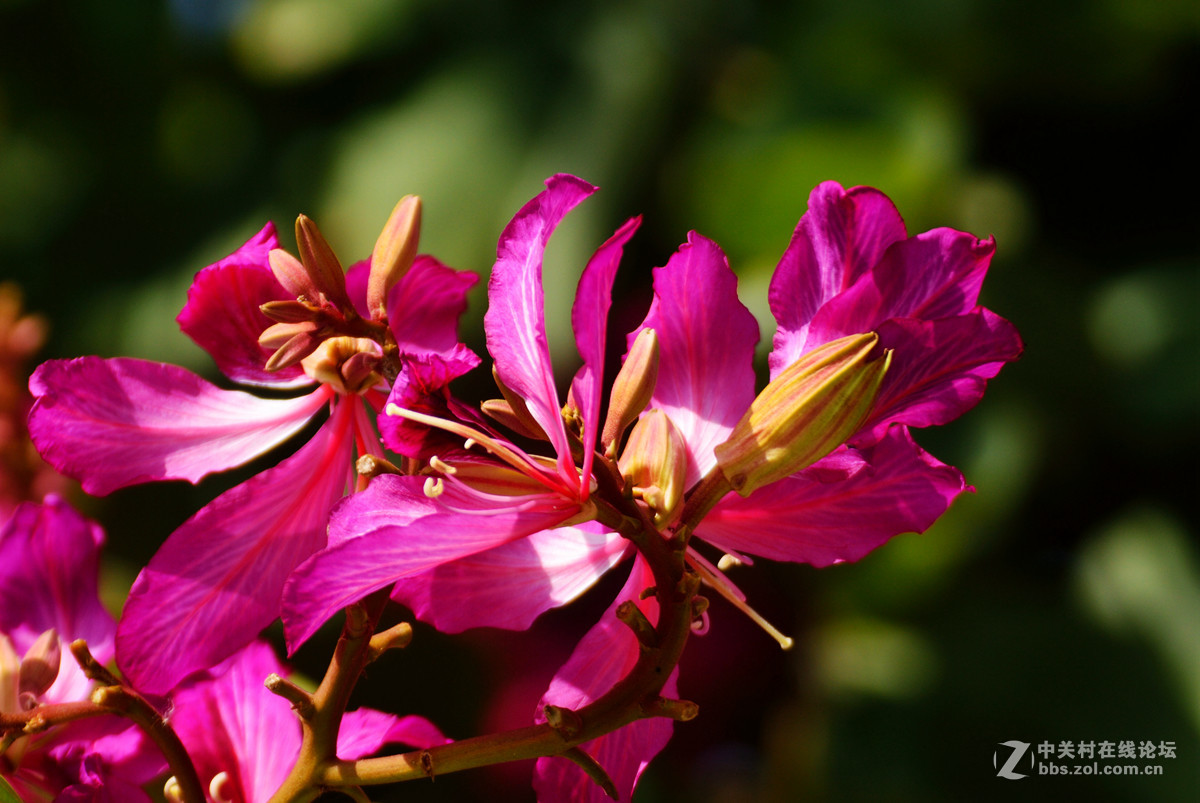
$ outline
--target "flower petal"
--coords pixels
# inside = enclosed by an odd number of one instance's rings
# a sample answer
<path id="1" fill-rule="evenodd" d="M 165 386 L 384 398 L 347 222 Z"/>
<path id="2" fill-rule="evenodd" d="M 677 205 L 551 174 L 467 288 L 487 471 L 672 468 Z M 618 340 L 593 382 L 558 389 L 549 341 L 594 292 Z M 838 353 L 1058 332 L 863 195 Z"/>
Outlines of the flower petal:
<path id="1" fill-rule="evenodd" d="M 282 585 L 294 567 L 325 544 L 327 520 L 336 501 L 343 495 L 352 474 L 354 405 L 362 403 L 356 396 L 337 403 L 332 417 L 304 447 L 274 468 L 266 470 L 218 497 L 174 532 L 141 573 L 131 589 L 117 633 L 118 664 L 138 688 L 154 693 L 164 693 L 193 671 L 210 667 L 232 654 L 279 615 Z"/>
<path id="2" fill-rule="evenodd" d="M 591 521 L 583 525 L 546 530 L 440 566 L 427 572 L 398 581 L 391 597 L 409 607 L 418 618 L 449 634 L 476 627 L 526 629 L 545 610 L 567 604 L 589 588 L 632 549 L 627 540 Z"/>
<path id="3" fill-rule="evenodd" d="M 260 399 L 243 392 L 222 390 L 180 367 L 133 359 L 84 358 L 50 361 L 38 367 L 29 383 L 36 400 L 29 417 L 30 436 L 45 459 L 60 472 L 81 480 L 85 491 L 102 496 L 120 487 L 154 480 L 183 479 L 195 483 L 207 474 L 243 464 L 292 436 L 330 399 L 326 388 L 296 399 Z"/>
<path id="4" fill-rule="evenodd" d="M 422 749 L 445 744 L 450 742 L 432 722 L 423 717 L 412 715 L 401 718 L 376 710 L 364 708 L 348 712 L 343 717 L 337 740 L 337 756 L 343 760 L 354 760 L 377 753 L 385 744 L 399 743 Z"/>
<path id="5" fill-rule="evenodd" d="M 250 385 L 281 388 L 302 386 L 313 383 L 298 364 L 272 373 L 264 367 L 272 352 L 259 345 L 258 337 L 274 322 L 261 312 L 260 305 L 270 301 L 295 299 L 276 280 L 269 267 L 267 253 L 280 245 L 274 226 L 269 222 L 262 230 L 233 254 L 198 272 L 188 292 L 188 301 L 176 319 L 182 331 L 210 354 L 222 372 L 236 382 Z"/>
<path id="6" fill-rule="evenodd" d="M 693 232 L 664 267 L 654 269 L 654 300 L 641 328 L 654 328 L 660 343 L 658 377 L 650 408 L 662 409 L 683 436 L 690 454 L 686 484 L 690 486 L 714 465 L 713 447 L 724 441 L 755 398 L 753 356 L 759 333 L 756 320 L 737 298 L 737 280 L 718 244 Z M 630 334 L 628 344 L 631 348 L 639 329 Z"/>
<path id="7" fill-rule="evenodd" d="M 426 478 L 389 475 L 374 478 L 367 490 L 351 497 L 339 507 L 330 525 L 330 545 L 298 566 L 284 589 L 283 617 L 285 636 L 292 652 L 336 612 L 372 592 L 397 581 L 557 525 L 579 512 L 579 508 L 549 496 L 538 504 L 528 498 L 516 508 L 498 511 L 493 500 L 482 500 L 450 484 L 436 500 L 427 498 L 422 487 Z"/>
<path id="8" fill-rule="evenodd" d="M 922 532 L 931 525 L 966 487 L 959 470 L 941 463 L 915 445 L 905 427 L 893 427 L 873 448 L 861 450 L 869 465 L 839 482 L 820 482 L 809 469 L 765 487 L 745 498 L 732 493 L 723 498 L 696 529 L 697 536 L 723 549 L 779 560 L 807 563 L 819 567 L 860 558 L 895 535 L 911 531 Z"/>
<path id="9" fill-rule="evenodd" d="M 560 465 L 565 472 L 570 453 L 562 420 L 545 330 L 542 264 L 544 251 L 552 232 L 570 210 L 595 191 L 595 187 L 573 176 L 558 174 L 545 181 L 547 188 L 524 206 L 506 227 L 499 240 L 497 258 L 488 286 L 489 306 L 484 319 L 487 346 L 495 361 L 496 372 L 503 383 L 526 401 L 530 412 L 547 434 L 559 457 Z"/>
<path id="10" fill-rule="evenodd" d="M 904 223 L 895 207 L 886 195 L 870 187 L 855 187 L 847 191 L 835 182 L 829 181 L 817 186 L 810 195 L 808 209 L 798 223 L 791 240 L 772 278 L 769 293 L 770 307 L 778 322 L 770 363 L 772 379 L 816 343 L 805 347 L 809 323 L 824 304 L 850 287 L 879 261 L 889 246 L 906 238 Z"/>
<path id="11" fill-rule="evenodd" d="M 851 440 L 852 445 L 867 445 L 881 437 L 889 426 L 897 423 L 921 427 L 947 423 L 973 407 L 983 396 L 987 380 L 995 376 L 1005 363 L 1018 359 L 1023 349 L 1021 338 L 1011 323 L 986 309 L 981 309 L 976 313 L 931 321 L 922 321 L 908 318 L 885 321 L 878 329 L 881 347 L 894 349 L 891 365 L 884 379 L 872 413 L 860 434 Z"/>
<path id="12" fill-rule="evenodd" d="M 452 402 L 448 386 L 451 381 L 476 367 L 480 362 L 479 357 L 462 343 L 457 345 L 448 355 L 433 354 L 403 357 L 401 368 L 388 397 L 388 402 L 402 408 L 442 418 L 453 418 Z M 433 453 L 445 457 L 449 452 L 462 447 L 462 439 L 449 433 L 397 416 L 384 414 L 377 418 L 381 437 L 388 448 L 404 456 L 426 461 Z"/>
<path id="13" fill-rule="evenodd" d="M 398 345 L 400 353 L 417 355 L 430 354 L 451 355 L 459 344 L 458 328 L 459 321 L 467 306 L 467 295 L 480 278 L 473 272 L 453 270 L 432 257 L 423 255 L 417 257 L 410 269 L 392 289 L 388 298 L 388 320 Z"/>
<path id="14" fill-rule="evenodd" d="M 615 615 L 616 606 L 627 600 L 635 601 L 652 623 L 657 621 L 658 607 L 655 598 L 639 599 L 641 592 L 655 583 L 650 569 L 639 555 L 628 581 L 613 604 L 581 640 L 567 662 L 556 675 L 538 707 L 537 721 L 545 721 L 542 710 L 547 703 L 575 710 L 600 697 L 624 677 L 636 662 L 640 649 L 634 634 Z M 637 721 L 579 746 L 604 768 L 614 783 L 620 800 L 630 800 L 638 779 L 651 760 L 669 742 L 674 722 L 662 716 Z M 539 803 L 558 801 L 607 801 L 604 792 L 576 765 L 561 757 L 545 757 L 537 761 L 533 782 Z M 662 690 L 663 696 L 676 697 L 678 667 L 671 674 Z"/>

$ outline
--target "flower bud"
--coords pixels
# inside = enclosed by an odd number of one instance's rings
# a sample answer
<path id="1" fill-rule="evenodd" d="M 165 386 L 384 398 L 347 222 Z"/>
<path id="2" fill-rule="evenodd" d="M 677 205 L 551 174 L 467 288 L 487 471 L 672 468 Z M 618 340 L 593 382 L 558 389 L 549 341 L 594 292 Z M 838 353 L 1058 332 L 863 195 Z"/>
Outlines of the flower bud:
<path id="1" fill-rule="evenodd" d="M 316 380 L 328 384 L 340 393 L 351 394 L 360 393 L 378 384 L 383 379 L 376 370 L 380 364 L 381 356 L 378 344 L 368 338 L 333 337 L 324 341 L 310 354 L 302 360 L 301 364 L 306 374 Z"/>
<path id="2" fill-rule="evenodd" d="M 300 257 L 312 287 L 315 291 L 315 297 L 309 297 L 314 303 L 329 304 L 347 313 L 353 313 L 353 306 L 346 292 L 344 271 L 334 252 L 313 221 L 303 214 L 297 217 L 295 229 L 298 249 L 300 253 Z"/>
<path id="3" fill-rule="evenodd" d="M 685 490 L 687 466 L 687 451 L 683 438 L 665 413 L 655 408 L 640 418 L 632 431 L 618 462 L 620 470 L 625 479 L 630 482 L 653 512 L 655 524 L 661 527 L 671 522 L 677 512 Z"/>
<path id="4" fill-rule="evenodd" d="M 651 398 L 656 385 L 659 362 L 659 352 L 658 339 L 655 330 L 647 328 L 638 333 L 626 359 L 614 381 L 607 415 L 600 441 L 602 448 L 607 450 L 611 444 L 619 440 L 624 431 L 645 409 Z"/>
<path id="5" fill-rule="evenodd" d="M 61 657 L 61 644 L 56 630 L 52 628 L 43 633 L 27 651 L 21 664 L 19 676 L 19 687 L 21 692 L 41 696 L 52 686 L 59 673 Z"/>
<path id="6" fill-rule="evenodd" d="M 18 711 L 19 677 L 21 661 L 8 636 L 0 632 L 0 713 L 14 713 Z"/>
<path id="7" fill-rule="evenodd" d="M 824 456 L 856 432 L 867 419 L 891 360 L 891 350 L 872 358 L 879 337 L 873 332 L 840 338 L 803 355 L 763 389 L 725 442 L 714 448 L 718 465 L 731 486 L 742 496 L 803 469 Z"/>
<path id="8" fill-rule="evenodd" d="M 410 269 L 416 256 L 419 240 L 422 207 L 420 197 L 408 194 L 398 202 L 377 240 L 371 258 L 367 292 L 368 311 L 373 320 L 383 320 L 386 316 L 386 305 L 389 291 Z"/>
<path id="9" fill-rule="evenodd" d="M 529 411 L 525 400 L 510 389 L 502 382 L 494 365 L 492 372 L 497 386 L 508 405 L 508 410 L 504 411 L 497 406 L 493 405 L 494 410 L 503 414 L 508 413 L 515 417 L 519 423 L 519 426 L 510 428 L 524 435 L 542 440 L 548 440 L 543 429 Z"/>

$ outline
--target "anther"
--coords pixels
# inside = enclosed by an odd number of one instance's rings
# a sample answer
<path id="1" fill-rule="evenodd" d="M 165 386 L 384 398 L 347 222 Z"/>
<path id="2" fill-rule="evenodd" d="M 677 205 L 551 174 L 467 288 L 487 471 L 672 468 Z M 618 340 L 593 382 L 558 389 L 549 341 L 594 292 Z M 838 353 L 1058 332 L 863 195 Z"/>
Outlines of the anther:
<path id="1" fill-rule="evenodd" d="M 444 491 L 444 483 L 441 477 L 427 477 L 424 483 L 423 488 L 424 495 L 429 498 L 435 499 L 441 496 Z"/>

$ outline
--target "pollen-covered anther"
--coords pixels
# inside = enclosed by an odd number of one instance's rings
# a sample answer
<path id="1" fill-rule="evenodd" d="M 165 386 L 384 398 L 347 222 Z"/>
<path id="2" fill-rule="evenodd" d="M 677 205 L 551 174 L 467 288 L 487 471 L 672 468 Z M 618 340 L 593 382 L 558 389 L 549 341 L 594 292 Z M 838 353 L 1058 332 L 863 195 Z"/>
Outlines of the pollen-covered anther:
<path id="1" fill-rule="evenodd" d="M 721 571 L 726 571 L 731 568 L 741 566 L 743 565 L 743 561 L 734 555 L 724 553 L 718 561 L 717 566 Z"/>
<path id="2" fill-rule="evenodd" d="M 452 476 L 458 472 L 456 467 L 444 461 L 435 454 L 429 460 L 429 464 L 432 469 L 440 473 Z"/>
<path id="3" fill-rule="evenodd" d="M 659 348 L 656 330 L 647 328 L 640 331 L 614 381 L 607 415 L 600 439 L 601 446 L 611 458 L 615 453 L 616 446 L 625 430 L 644 411 L 652 396 L 656 385 L 659 363 Z"/>
<path id="4" fill-rule="evenodd" d="M 234 788 L 232 780 L 227 772 L 221 771 L 212 778 L 209 785 L 209 794 L 215 803 L 234 803 Z"/>
<path id="5" fill-rule="evenodd" d="M 687 471 L 687 450 L 683 437 L 663 411 L 655 409 L 642 416 L 633 429 L 618 461 L 618 466 L 625 480 L 632 486 L 635 496 L 639 496 L 653 512 L 655 526 L 664 527 L 675 518 L 683 498 Z"/>
<path id="6" fill-rule="evenodd" d="M 381 373 L 382 358 L 381 349 L 375 341 L 367 338 L 333 337 L 326 340 L 301 363 L 306 374 L 315 380 L 328 384 L 340 393 L 349 394 L 363 393 L 383 381 Z"/>
<path id="7" fill-rule="evenodd" d="M 868 418 L 891 359 L 890 349 L 877 354 L 878 334 L 866 333 L 833 340 L 803 355 L 765 387 L 735 427 L 728 439 L 714 450 L 720 470 L 731 486 L 742 496 L 803 469 L 826 455 L 856 432 Z"/>
<path id="8" fill-rule="evenodd" d="M 445 491 L 443 478 L 430 476 L 426 478 L 423 487 L 423 492 L 425 496 L 431 499 L 435 499 L 441 496 Z"/>

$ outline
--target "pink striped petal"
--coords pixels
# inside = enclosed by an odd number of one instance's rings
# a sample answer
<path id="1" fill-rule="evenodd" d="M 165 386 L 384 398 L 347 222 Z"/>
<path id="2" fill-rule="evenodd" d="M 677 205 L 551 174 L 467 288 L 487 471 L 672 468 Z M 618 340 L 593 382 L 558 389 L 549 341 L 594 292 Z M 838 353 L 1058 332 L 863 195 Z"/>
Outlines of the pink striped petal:
<path id="1" fill-rule="evenodd" d="M 660 356 L 657 384 L 649 407 L 662 409 L 684 437 L 689 454 L 687 486 L 692 484 L 715 464 L 712 448 L 724 441 L 755 397 L 753 355 L 759 335 L 756 319 L 738 300 L 736 278 L 718 244 L 693 232 L 664 267 L 654 269 L 654 299 L 642 328 L 654 328 L 659 336 Z M 628 336 L 631 347 L 639 329 Z"/>
<path id="2" fill-rule="evenodd" d="M 343 718 L 337 740 L 337 756 L 344 760 L 355 760 L 377 753 L 384 745 L 398 743 L 421 749 L 445 744 L 450 742 L 432 722 L 423 717 L 412 715 L 401 718 L 375 710 L 364 708 L 348 712 Z"/>
<path id="3" fill-rule="evenodd" d="M 544 721 L 542 709 L 547 703 L 575 710 L 598 698 L 625 676 L 637 660 L 639 647 L 630 629 L 615 617 L 615 607 L 627 600 L 635 601 L 652 623 L 657 622 L 658 608 L 655 598 L 639 599 L 640 592 L 654 584 L 652 573 L 639 555 L 629 579 L 613 604 L 580 642 L 565 665 L 559 670 L 539 705 L 537 720 Z M 637 721 L 580 746 L 604 768 L 613 781 L 621 801 L 630 800 L 638 779 L 651 760 L 669 741 L 674 723 L 668 718 L 657 717 Z M 608 800 L 604 792 L 573 763 L 561 757 L 548 757 L 537 760 L 533 784 L 539 803 L 587 801 L 597 803 Z M 668 698 L 677 696 L 677 667 L 667 680 L 661 693 Z"/>
<path id="4" fill-rule="evenodd" d="M 285 587 L 283 609 L 284 628 L 289 650 L 293 651 L 338 611 L 374 591 L 401 580 L 555 526 L 578 513 L 579 508 L 556 497 L 537 498 L 513 497 L 515 508 L 499 509 L 494 499 L 482 499 L 451 484 L 436 501 L 426 497 L 423 490 L 424 477 L 385 475 L 375 478 L 366 491 L 354 495 L 339 507 L 331 524 L 330 545 L 298 566 Z"/>
<path id="5" fill-rule="evenodd" d="M 59 471 L 80 480 L 88 493 L 101 496 L 124 486 L 155 480 L 184 479 L 194 483 L 206 475 L 245 463 L 289 438 L 329 401 L 330 391 L 324 386 L 312 394 L 292 399 L 261 399 L 243 392 L 222 390 L 180 367 L 132 359 L 82 358 L 44 362 L 34 373 L 29 384 L 36 401 L 29 415 L 29 433 L 44 458 Z"/>
<path id="6" fill-rule="evenodd" d="M 573 176 L 558 174 L 545 181 L 547 188 L 523 207 L 506 227 L 499 240 L 497 258 L 488 287 L 489 306 L 484 318 L 487 346 L 495 361 L 495 368 L 502 382 L 526 402 L 530 412 L 547 434 L 559 457 L 560 466 L 567 472 L 570 453 L 562 420 L 545 331 L 542 265 L 544 250 L 553 231 L 569 211 L 595 191 L 595 187 Z"/>
<path id="7" fill-rule="evenodd" d="M 398 581 L 391 597 L 409 607 L 418 618 L 449 634 L 476 627 L 527 629 L 544 610 L 566 604 L 585 592 L 606 572 L 627 555 L 631 548 L 627 540 L 593 522 L 581 525 L 541 531 L 527 537 L 441 566 L 421 574 Z"/>
<path id="8" fill-rule="evenodd" d="M 586 496 L 595 446 L 599 430 L 605 347 L 607 336 L 607 322 L 612 300 L 612 287 L 625 245 L 640 225 L 641 217 L 629 220 L 595 252 L 582 273 L 572 310 L 572 323 L 577 345 L 583 364 L 573 382 L 573 395 L 583 417 L 583 449 L 584 461 L 581 474 L 582 491 Z"/>
<path id="9" fill-rule="evenodd" d="M 855 445 L 867 445 L 883 436 L 888 427 L 896 423 L 920 427 L 947 423 L 973 407 L 983 396 L 987 380 L 995 376 L 1004 364 L 1018 358 L 1023 350 L 1021 338 L 1011 323 L 986 309 L 980 309 L 977 313 L 931 321 L 922 321 L 909 318 L 885 321 L 879 328 L 881 347 L 894 349 L 894 355 L 870 418 L 859 435 L 850 441 Z"/>
<path id="10" fill-rule="evenodd" d="M 454 419 L 448 385 L 451 381 L 473 369 L 480 363 L 480 358 L 464 345 L 457 344 L 447 355 L 433 354 L 404 357 L 399 375 L 393 383 L 388 402 L 405 409 L 441 418 Z M 389 449 L 407 457 L 424 460 L 435 454 L 445 457 L 450 453 L 462 447 L 462 439 L 444 431 L 411 421 L 402 417 L 384 414 L 377 419 L 381 437 Z"/>
<path id="11" fill-rule="evenodd" d="M 447 267 L 432 257 L 423 255 L 417 257 L 411 268 L 389 293 L 388 304 L 389 323 L 402 354 L 422 355 L 427 354 L 451 355 L 459 344 L 458 327 L 459 321 L 467 306 L 468 294 L 479 278 L 476 274 Z"/>
<path id="12" fill-rule="evenodd" d="M 868 187 L 855 187 L 847 191 L 835 182 L 829 181 L 817 186 L 810 195 L 807 213 L 802 216 L 772 279 L 769 294 L 770 307 L 778 322 L 770 364 L 772 378 L 812 347 L 805 348 L 809 323 L 824 304 L 850 287 L 879 261 L 889 246 L 906 238 L 904 223 L 890 199 L 879 191 Z"/>
<path id="13" fill-rule="evenodd" d="M 340 401 L 332 416 L 308 444 L 277 466 L 259 474 L 218 497 L 174 532 L 138 577 L 127 600 L 117 635 L 118 663 L 137 688 L 154 693 L 165 692 L 191 672 L 215 665 L 252 639 L 278 616 L 284 582 L 295 566 L 325 544 L 328 516 L 352 477 L 354 405 L 362 402 L 355 397 Z"/>
<path id="14" fill-rule="evenodd" d="M 261 312 L 260 306 L 269 301 L 294 299 L 276 280 L 269 267 L 268 252 L 280 245 L 273 225 L 269 223 L 233 254 L 198 272 L 188 292 L 188 301 L 176 319 L 182 331 L 210 354 L 222 372 L 231 379 L 242 384 L 270 387 L 295 387 L 311 384 L 312 380 L 296 365 L 274 372 L 265 371 L 265 364 L 273 352 L 258 345 L 258 337 L 274 322 Z"/>
<path id="15" fill-rule="evenodd" d="M 967 488 L 960 473 L 917 447 L 904 427 L 894 427 L 873 448 L 861 450 L 870 466 L 839 482 L 820 482 L 805 471 L 764 487 L 744 499 L 733 492 L 725 497 L 695 530 L 698 537 L 723 549 L 779 560 L 807 563 L 819 567 L 858 559 L 899 533 L 926 530 L 948 507 L 955 497 Z"/>

